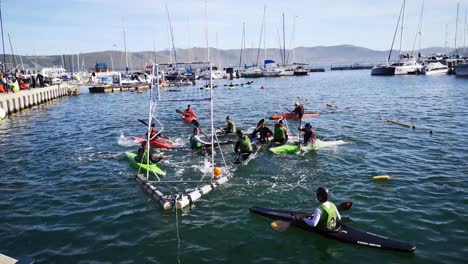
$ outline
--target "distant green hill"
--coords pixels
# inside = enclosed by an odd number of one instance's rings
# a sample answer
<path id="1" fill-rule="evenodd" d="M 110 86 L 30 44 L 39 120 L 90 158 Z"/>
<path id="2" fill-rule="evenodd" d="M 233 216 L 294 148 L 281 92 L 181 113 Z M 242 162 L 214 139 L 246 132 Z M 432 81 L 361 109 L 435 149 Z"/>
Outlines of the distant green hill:
<path id="1" fill-rule="evenodd" d="M 294 55 L 294 62 L 307 63 L 311 65 L 318 65 L 329 66 L 335 64 L 372 63 L 374 64 L 384 62 L 388 55 L 388 51 L 379 51 L 366 48 L 348 45 L 332 46 L 296 47 Z M 124 52 L 118 51 L 102 51 L 98 52 L 83 53 L 79 55 L 80 65 L 80 69 L 83 65 L 87 69 L 93 69 L 96 62 L 107 63 L 110 68 L 113 62 L 115 70 L 121 70 L 125 68 L 125 63 Z M 70 69 L 73 63 L 75 72 L 77 67 L 77 54 L 72 55 L 28 56 L 15 56 L 17 65 L 21 63 L 21 59 L 26 68 L 35 66 L 37 61 L 38 67 L 49 67 L 55 65 L 62 65 L 63 61 L 67 69 Z M 132 69 L 141 70 L 148 61 L 152 60 L 158 63 L 168 63 L 170 59 L 169 51 L 159 51 L 155 53 L 150 51 L 132 52 L 128 52 L 129 63 Z M 240 59 L 240 49 L 222 50 L 210 48 L 210 57 L 214 65 L 231 66 L 238 66 Z M 188 49 L 177 49 L 176 53 L 178 62 L 199 61 L 206 61 L 206 48 L 195 48 Z M 259 54 L 257 49 L 250 49 L 243 50 L 242 65 L 246 64 L 249 65 L 257 63 L 257 56 L 260 65 L 264 58 L 264 52 L 262 49 Z M 266 55 L 268 59 L 272 59 L 281 64 L 281 54 L 279 49 L 267 49 Z M 453 50 L 436 47 L 421 50 L 422 55 L 429 55 L 436 52 L 445 53 L 451 52 Z M 286 57 L 291 64 L 293 57 L 292 52 L 287 50 Z M 12 65 L 12 57 L 7 54 L 7 63 Z M 392 56 L 395 60 L 398 55 L 398 51 L 394 51 Z"/>

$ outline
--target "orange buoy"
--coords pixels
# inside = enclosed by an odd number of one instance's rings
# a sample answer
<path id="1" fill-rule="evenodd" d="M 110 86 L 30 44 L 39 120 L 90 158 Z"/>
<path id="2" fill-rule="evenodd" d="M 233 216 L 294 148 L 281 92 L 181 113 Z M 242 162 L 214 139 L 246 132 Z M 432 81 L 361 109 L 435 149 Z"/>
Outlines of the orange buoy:
<path id="1" fill-rule="evenodd" d="M 222 172 L 220 167 L 215 167 L 214 170 L 214 176 L 216 177 L 220 177 Z"/>

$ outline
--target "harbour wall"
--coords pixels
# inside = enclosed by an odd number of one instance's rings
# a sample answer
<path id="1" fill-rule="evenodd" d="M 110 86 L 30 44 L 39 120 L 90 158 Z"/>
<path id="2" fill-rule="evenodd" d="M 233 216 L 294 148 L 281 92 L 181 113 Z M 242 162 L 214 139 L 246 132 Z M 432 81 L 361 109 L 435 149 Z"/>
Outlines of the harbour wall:
<path id="1" fill-rule="evenodd" d="M 67 96 L 68 84 L 61 84 L 48 87 L 40 88 L 36 88 L 29 90 L 22 90 L 16 93 L 0 94 L 0 106 L 6 113 L 8 115 L 42 103 L 47 102 L 52 100 L 63 96 Z"/>

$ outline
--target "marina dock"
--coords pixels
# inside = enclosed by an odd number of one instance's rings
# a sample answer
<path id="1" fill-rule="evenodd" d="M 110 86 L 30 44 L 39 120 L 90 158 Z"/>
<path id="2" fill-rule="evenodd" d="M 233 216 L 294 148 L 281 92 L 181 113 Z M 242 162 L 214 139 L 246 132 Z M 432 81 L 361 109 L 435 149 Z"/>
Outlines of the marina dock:
<path id="1" fill-rule="evenodd" d="M 40 104 L 63 96 L 67 96 L 67 92 L 70 86 L 67 84 L 61 84 L 48 87 L 40 88 L 36 88 L 29 90 L 22 90 L 16 93 L 0 94 L 0 106 L 7 114 L 11 114 Z"/>
<path id="2" fill-rule="evenodd" d="M 148 90 L 150 88 L 150 84 L 143 84 L 123 85 L 99 86 L 94 86 L 89 88 L 89 92 L 92 93 L 109 93 L 118 92 L 131 91 L 131 92 L 135 91 L 139 92 L 144 90 Z"/>

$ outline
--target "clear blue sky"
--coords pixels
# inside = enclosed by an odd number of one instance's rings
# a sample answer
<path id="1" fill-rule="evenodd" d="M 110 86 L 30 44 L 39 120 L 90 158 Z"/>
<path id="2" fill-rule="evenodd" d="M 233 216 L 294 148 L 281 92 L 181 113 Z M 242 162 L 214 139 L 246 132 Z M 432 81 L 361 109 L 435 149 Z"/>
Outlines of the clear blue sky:
<path id="1" fill-rule="evenodd" d="M 167 2 L 173 25 L 176 48 L 188 48 L 190 38 L 190 46 L 205 47 L 205 29 L 208 24 L 209 45 L 216 48 L 216 33 L 218 33 L 218 47 L 225 49 L 236 49 L 240 47 L 242 28 L 242 22 L 246 22 L 246 41 L 248 47 L 257 46 L 263 12 L 263 5 L 267 5 L 266 27 L 268 47 L 279 47 L 278 32 L 282 30 L 281 14 L 285 12 L 287 41 L 292 33 L 293 19 L 296 15 L 296 31 L 295 46 L 327 46 L 348 44 L 380 50 L 389 50 L 401 3 L 401 0 L 270 0 L 266 1 L 248 0 L 207 0 L 208 20 L 205 15 L 205 0 L 179 0 L 175 1 L 141 0 L 2 0 L 2 9 L 5 37 L 10 33 L 16 54 L 40 55 L 72 53 L 123 49 L 122 21 L 125 21 L 127 40 L 127 50 L 132 51 L 153 50 L 154 41 L 157 50 L 166 49 L 169 45 L 168 21 L 165 6 Z M 457 0 L 425 0 L 422 36 L 422 47 L 444 46 L 446 26 L 448 23 L 448 41 L 450 46 L 454 47 L 456 10 Z M 422 0 L 407 0 L 405 21 L 404 48 L 411 49 L 417 29 Z M 461 0 L 457 47 L 463 45 L 463 36 L 465 11 L 468 7 L 468 0 Z M 9 44 L 5 51 L 10 52 Z"/>

